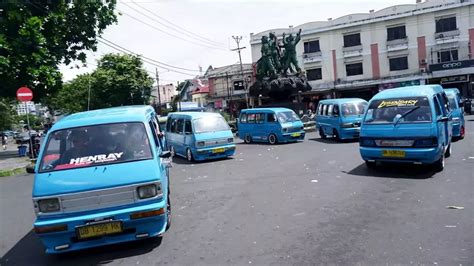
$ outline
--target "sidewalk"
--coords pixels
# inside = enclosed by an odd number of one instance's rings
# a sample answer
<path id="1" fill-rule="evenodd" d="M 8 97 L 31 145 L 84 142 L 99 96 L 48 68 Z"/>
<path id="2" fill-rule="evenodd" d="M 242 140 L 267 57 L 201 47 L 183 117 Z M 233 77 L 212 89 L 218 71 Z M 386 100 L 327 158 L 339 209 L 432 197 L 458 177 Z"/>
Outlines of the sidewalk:
<path id="1" fill-rule="evenodd" d="M 7 150 L 3 150 L 3 147 L 0 147 L 0 177 L 13 175 L 23 173 L 25 172 L 25 168 L 30 162 L 29 157 L 18 157 L 18 145 L 14 143 L 14 140 L 8 140 Z"/>

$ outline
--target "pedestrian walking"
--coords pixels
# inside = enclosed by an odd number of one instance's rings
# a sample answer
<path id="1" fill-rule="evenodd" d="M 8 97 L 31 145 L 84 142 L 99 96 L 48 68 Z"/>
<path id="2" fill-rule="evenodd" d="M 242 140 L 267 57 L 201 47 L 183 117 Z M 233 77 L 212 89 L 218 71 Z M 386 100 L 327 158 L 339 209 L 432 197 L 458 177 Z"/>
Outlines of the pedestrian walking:
<path id="1" fill-rule="evenodd" d="M 4 134 L 2 134 L 1 137 L 2 144 L 3 150 L 6 150 L 7 149 L 7 145 L 8 137 Z"/>

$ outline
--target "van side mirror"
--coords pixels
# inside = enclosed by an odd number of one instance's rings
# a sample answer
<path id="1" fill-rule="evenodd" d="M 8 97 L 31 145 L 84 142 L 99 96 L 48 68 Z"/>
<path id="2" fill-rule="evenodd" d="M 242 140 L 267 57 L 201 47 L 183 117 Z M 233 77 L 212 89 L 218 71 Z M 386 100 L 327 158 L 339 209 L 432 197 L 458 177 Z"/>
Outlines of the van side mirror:
<path id="1" fill-rule="evenodd" d="M 170 158 L 172 154 L 171 153 L 170 151 L 164 151 L 158 156 L 161 158 Z"/>
<path id="2" fill-rule="evenodd" d="M 436 121 L 441 122 L 448 122 L 449 121 L 449 117 L 445 116 L 444 116 L 440 118 Z"/>

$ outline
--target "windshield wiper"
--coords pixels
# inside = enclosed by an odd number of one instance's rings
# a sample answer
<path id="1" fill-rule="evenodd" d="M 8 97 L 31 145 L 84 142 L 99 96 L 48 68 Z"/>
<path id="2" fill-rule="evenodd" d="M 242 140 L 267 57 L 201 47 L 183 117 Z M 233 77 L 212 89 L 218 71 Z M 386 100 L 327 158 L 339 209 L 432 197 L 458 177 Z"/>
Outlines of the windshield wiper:
<path id="1" fill-rule="evenodd" d="M 399 122 L 400 122 L 402 118 L 406 117 L 407 115 L 420 108 L 420 106 L 415 106 L 415 107 L 406 112 L 402 114 L 394 124 L 395 127 Z"/>

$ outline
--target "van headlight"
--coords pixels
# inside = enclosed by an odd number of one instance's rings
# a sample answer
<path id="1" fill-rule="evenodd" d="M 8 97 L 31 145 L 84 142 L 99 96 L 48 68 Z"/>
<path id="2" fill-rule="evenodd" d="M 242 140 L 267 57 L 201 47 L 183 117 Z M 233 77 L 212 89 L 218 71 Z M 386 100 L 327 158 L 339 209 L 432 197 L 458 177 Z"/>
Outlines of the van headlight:
<path id="1" fill-rule="evenodd" d="M 146 185 L 138 187 L 137 188 L 138 199 L 145 199 L 154 197 L 158 195 L 162 195 L 161 183 L 158 183 L 154 184 Z"/>
<path id="2" fill-rule="evenodd" d="M 343 128 L 352 128 L 354 126 L 353 123 L 345 123 L 340 126 Z"/>
<path id="3" fill-rule="evenodd" d="M 199 145 L 200 147 L 205 146 L 205 142 L 203 141 L 199 141 L 196 143 L 198 147 Z"/>
<path id="4" fill-rule="evenodd" d="M 228 143 L 233 143 L 234 139 L 232 138 L 228 138 Z"/>
<path id="5" fill-rule="evenodd" d="M 288 128 L 283 128 L 283 130 L 282 128 L 283 132 L 286 132 L 284 133 L 288 132 Z"/>
<path id="6" fill-rule="evenodd" d="M 42 199 L 37 201 L 39 212 L 43 213 L 56 212 L 60 210 L 60 206 L 58 198 L 50 198 L 46 199 Z"/>

